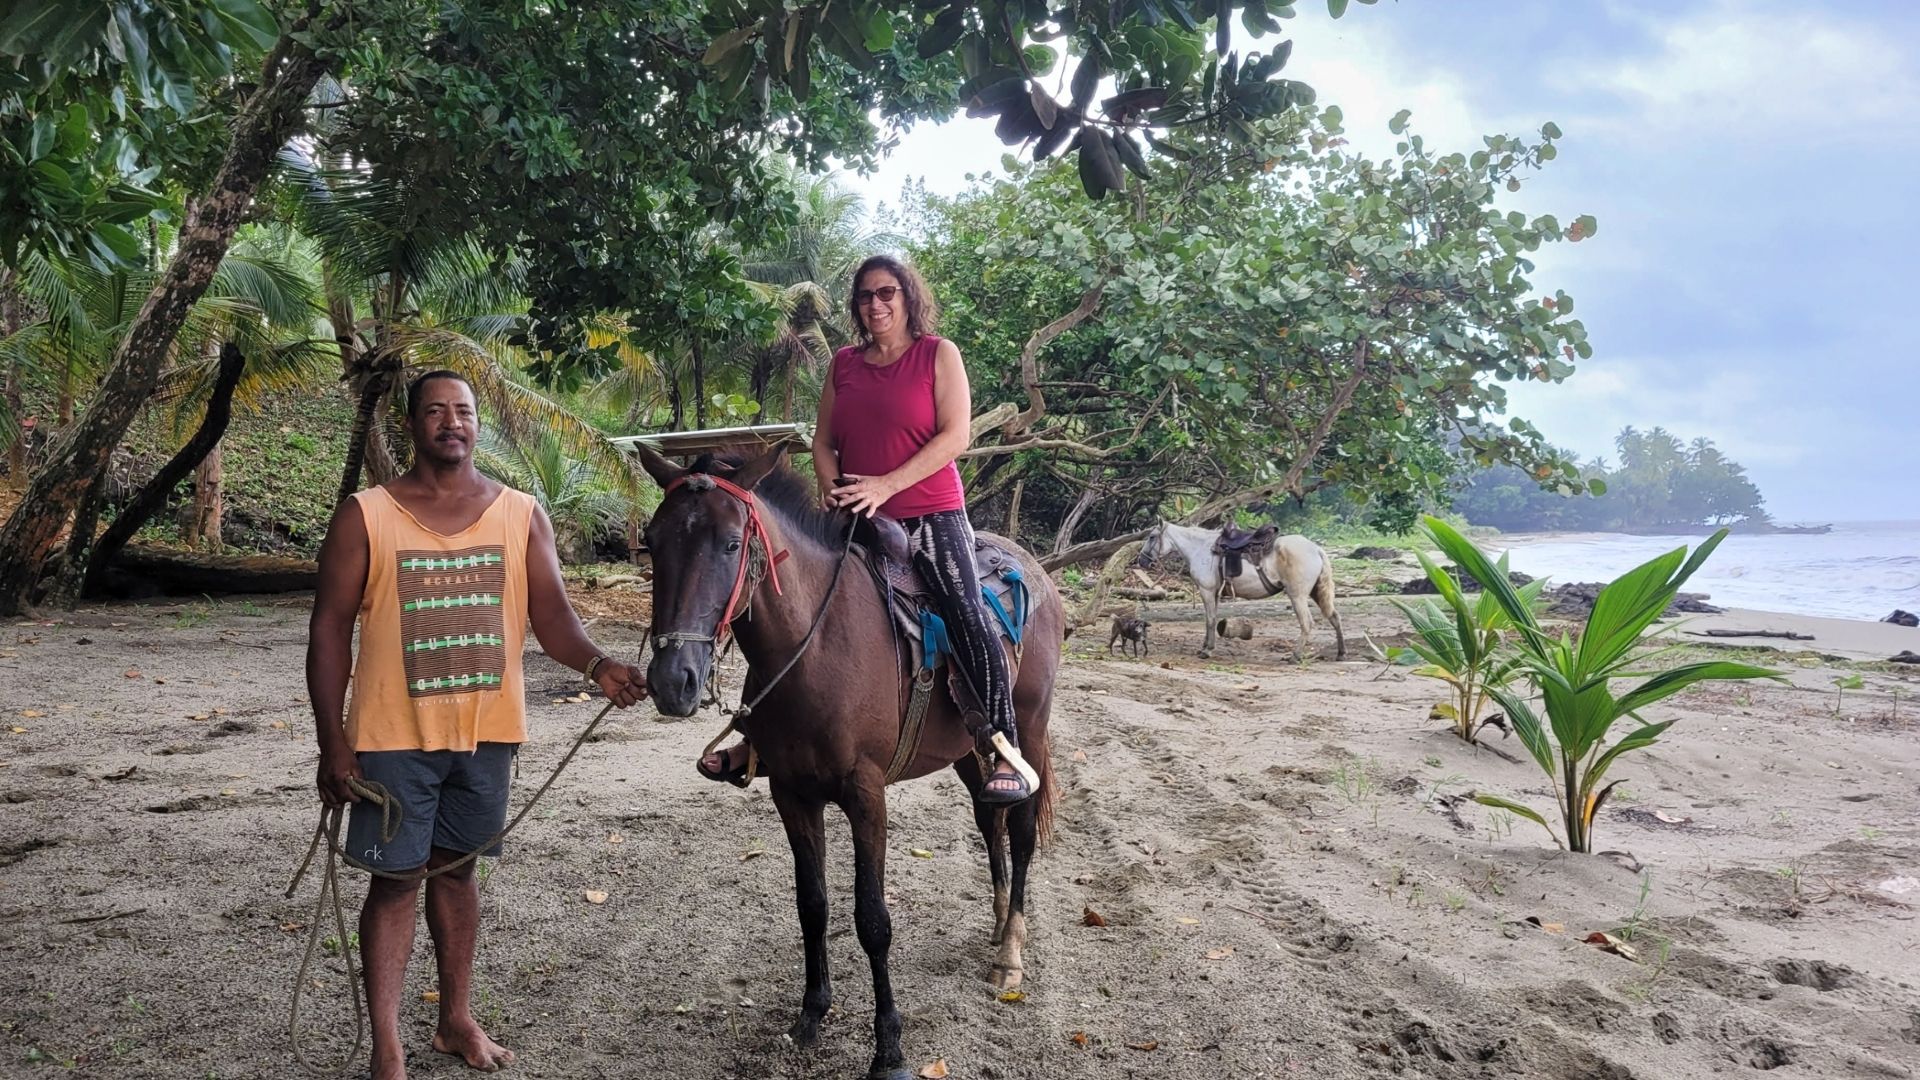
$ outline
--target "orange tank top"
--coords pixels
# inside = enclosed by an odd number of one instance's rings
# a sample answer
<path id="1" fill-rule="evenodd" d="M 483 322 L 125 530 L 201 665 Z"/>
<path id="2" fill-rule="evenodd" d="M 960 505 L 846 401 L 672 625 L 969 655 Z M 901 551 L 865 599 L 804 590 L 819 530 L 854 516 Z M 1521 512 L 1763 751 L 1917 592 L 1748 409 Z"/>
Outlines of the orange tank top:
<path id="1" fill-rule="evenodd" d="M 505 488 L 473 525 L 452 536 L 425 527 L 381 486 L 356 493 L 368 535 L 369 563 L 359 620 L 359 643 L 345 732 L 355 751 L 474 749 L 479 742 L 521 743 L 526 737 L 522 652 L 527 625 L 526 560 L 534 499 L 521 492 Z"/>

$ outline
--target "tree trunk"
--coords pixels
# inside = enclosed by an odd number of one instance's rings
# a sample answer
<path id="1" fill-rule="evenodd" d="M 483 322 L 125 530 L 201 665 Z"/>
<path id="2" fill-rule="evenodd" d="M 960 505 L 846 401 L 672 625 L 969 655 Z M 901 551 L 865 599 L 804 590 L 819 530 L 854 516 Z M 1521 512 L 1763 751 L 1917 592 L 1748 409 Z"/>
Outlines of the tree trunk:
<path id="1" fill-rule="evenodd" d="M 361 387 L 354 422 L 351 428 L 341 480 L 336 495 L 336 504 L 343 502 L 360 489 L 360 478 L 369 442 L 368 435 L 378 403 L 386 392 L 391 376 L 385 371 L 377 371 L 366 377 Z"/>
<path id="2" fill-rule="evenodd" d="M 84 497 L 88 482 L 98 475 L 142 406 L 150 399 L 171 348 L 192 307 L 206 291 L 259 187 L 272 170 L 277 152 L 302 127 L 304 103 L 327 65 L 285 34 L 264 63 L 259 84 L 235 119 L 225 158 L 206 193 L 190 201 L 172 259 L 116 349 L 112 368 L 82 419 L 63 432 L 25 498 L 0 531 L 0 615 L 17 614 L 37 580 L 42 563 L 71 514 Z M 289 28 L 296 33 L 307 29 L 303 19 Z"/>
<path id="3" fill-rule="evenodd" d="M 5 374 L 4 397 L 7 410 L 16 428 L 7 446 L 7 470 L 9 487 L 19 491 L 26 487 L 26 436 L 20 363 L 16 361 L 8 364 Z M 0 266 L 0 337 L 9 337 L 18 331 L 25 322 L 24 305 L 16 294 L 15 286 L 16 274 L 10 269 Z"/>
<path id="4" fill-rule="evenodd" d="M 215 443 L 195 472 L 192 522 L 187 539 L 190 547 L 217 551 L 223 547 L 222 522 L 224 509 L 223 500 L 223 441 Z"/>
<path id="5" fill-rule="evenodd" d="M 1052 551 L 1057 554 L 1065 550 L 1072 544 L 1072 537 L 1099 496 L 1101 490 L 1098 481 L 1103 468 L 1099 465 L 1091 467 L 1086 486 L 1063 520 L 1057 531 Z"/>
<path id="6" fill-rule="evenodd" d="M 694 407 L 696 430 L 707 430 L 704 360 L 704 352 L 697 334 L 691 341 Z"/>
<path id="7" fill-rule="evenodd" d="M 12 490 L 22 490 L 27 486 L 26 465 L 27 432 L 24 426 L 23 406 L 19 365 L 15 363 L 8 366 L 4 390 L 6 407 L 16 427 L 7 449 L 7 463 L 8 485 Z"/>
<path id="8" fill-rule="evenodd" d="M 685 414 L 683 397 L 677 374 L 669 371 L 665 374 L 671 417 L 671 430 L 676 432 L 684 430 Z"/>
<path id="9" fill-rule="evenodd" d="M 759 350 L 755 357 L 751 377 L 751 391 L 753 399 L 760 409 L 756 415 L 765 416 L 766 396 L 771 384 L 772 372 L 772 360 L 768 350 Z"/>
<path id="10" fill-rule="evenodd" d="M 1004 536 L 1018 544 L 1020 511 L 1024 487 L 1024 479 L 1015 482 L 1010 498 L 1006 519 Z"/>
<path id="11" fill-rule="evenodd" d="M 182 536 L 188 547 L 197 550 L 204 543 L 217 550 L 221 543 L 221 519 L 223 515 L 223 501 L 221 487 L 223 483 L 223 442 L 218 440 L 194 471 L 193 496 Z M 219 359 L 224 353 L 221 343 L 211 340 L 207 344 L 208 358 Z"/>
<path id="12" fill-rule="evenodd" d="M 200 427 L 188 441 L 138 492 L 88 553 L 83 587 L 77 595 L 84 595 L 97 587 L 106 568 L 138 530 L 161 508 L 180 481 L 193 472 L 221 441 L 230 419 L 232 396 L 245 366 L 245 357 L 235 345 L 229 343 L 222 347 L 219 372 Z"/>
<path id="13" fill-rule="evenodd" d="M 365 461 L 369 486 L 389 483 L 404 471 L 394 454 L 387 436 L 386 422 L 391 410 L 396 390 L 394 382 L 390 380 L 387 390 L 377 400 L 366 431 Z"/>
<path id="14" fill-rule="evenodd" d="M 57 607 L 71 609 L 83 595 L 87 556 L 92 549 L 100 508 L 105 499 L 111 463 L 110 456 L 108 462 L 102 465 L 88 487 L 77 511 L 65 546 L 50 571 L 55 576 L 46 596 L 46 602 Z"/>

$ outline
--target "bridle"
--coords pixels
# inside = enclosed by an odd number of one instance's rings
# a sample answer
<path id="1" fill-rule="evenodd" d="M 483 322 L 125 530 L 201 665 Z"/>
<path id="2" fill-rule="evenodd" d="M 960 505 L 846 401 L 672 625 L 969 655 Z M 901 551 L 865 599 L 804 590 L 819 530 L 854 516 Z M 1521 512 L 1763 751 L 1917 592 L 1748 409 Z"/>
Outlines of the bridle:
<path id="1" fill-rule="evenodd" d="M 679 630 L 649 634 L 656 652 L 672 644 L 705 643 L 720 647 L 730 632 L 733 621 L 741 615 L 748 615 L 753 595 L 761 581 L 770 579 L 776 595 L 783 595 L 778 575 L 778 565 L 790 556 L 785 548 L 768 557 L 771 542 L 753 493 L 722 478 L 703 473 L 690 472 L 677 477 L 666 486 L 663 497 L 684 486 L 694 491 L 719 489 L 743 504 L 747 514 L 745 540 L 729 597 L 720 619 L 712 634 Z"/>
<path id="2" fill-rule="evenodd" d="M 674 643 L 709 643 L 717 648 L 727 640 L 733 621 L 742 615 L 749 616 L 753 595 L 762 580 L 771 580 L 776 595 L 782 595 L 777 568 L 791 554 L 784 548 L 768 556 L 773 545 L 753 493 L 711 473 L 689 473 L 677 477 L 664 488 L 666 496 L 684 485 L 693 491 L 720 490 L 745 506 L 747 517 L 745 540 L 727 604 L 712 634 L 679 630 L 648 634 L 656 652 Z M 751 700 L 732 710 L 721 709 L 732 717 L 728 730 L 751 712 L 792 669 L 807 652 L 816 637 L 836 593 L 851 550 L 853 535 L 859 521 L 856 516 L 850 523 L 830 584 L 804 639 L 786 663 Z M 717 682 L 713 690 L 712 702 L 719 705 Z"/>

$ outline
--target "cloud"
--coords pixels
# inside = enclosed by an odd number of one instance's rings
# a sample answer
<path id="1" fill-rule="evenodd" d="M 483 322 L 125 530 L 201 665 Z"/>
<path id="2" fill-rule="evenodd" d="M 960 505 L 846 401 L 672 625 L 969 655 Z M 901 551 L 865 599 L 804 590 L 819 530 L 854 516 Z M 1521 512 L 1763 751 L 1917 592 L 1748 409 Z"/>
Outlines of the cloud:
<path id="1" fill-rule="evenodd" d="M 1575 93 L 1598 92 L 1615 96 L 1633 111 L 1603 121 L 1646 137 L 1712 131 L 1722 138 L 1821 140 L 1861 128 L 1914 121 L 1913 105 L 1920 90 L 1910 38 L 1890 31 L 1885 22 L 1852 17 L 1839 9 L 1766 8 L 1723 0 L 1706 10 L 1677 16 L 1663 5 L 1657 12 L 1615 7 L 1614 17 L 1641 27 L 1655 42 L 1651 55 L 1628 56 L 1610 64 L 1565 66 L 1553 69 L 1556 84 Z"/>

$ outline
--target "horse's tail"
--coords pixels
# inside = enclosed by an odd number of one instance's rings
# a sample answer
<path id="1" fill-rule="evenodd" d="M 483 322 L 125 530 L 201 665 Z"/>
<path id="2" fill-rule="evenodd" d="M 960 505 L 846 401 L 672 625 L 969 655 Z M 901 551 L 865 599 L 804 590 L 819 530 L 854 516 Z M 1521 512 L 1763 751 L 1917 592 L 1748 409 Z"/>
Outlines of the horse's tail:
<path id="1" fill-rule="evenodd" d="M 1035 766 L 1040 779 L 1040 784 L 1034 796 L 1035 802 L 1037 843 L 1042 846 L 1049 844 L 1054 834 L 1056 804 L 1059 796 L 1059 787 L 1050 746 Z"/>
<path id="2" fill-rule="evenodd" d="M 1335 585 L 1331 560 L 1327 555 L 1324 549 L 1316 545 L 1316 549 L 1320 556 L 1320 572 L 1311 591 L 1311 598 L 1328 616 L 1332 617 L 1335 592 Z"/>

